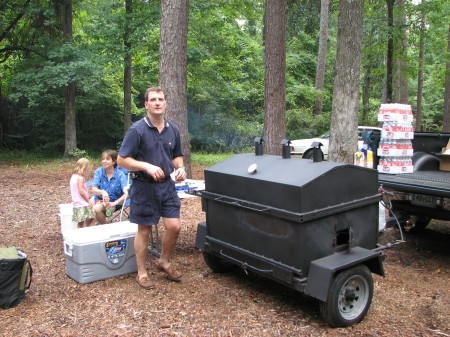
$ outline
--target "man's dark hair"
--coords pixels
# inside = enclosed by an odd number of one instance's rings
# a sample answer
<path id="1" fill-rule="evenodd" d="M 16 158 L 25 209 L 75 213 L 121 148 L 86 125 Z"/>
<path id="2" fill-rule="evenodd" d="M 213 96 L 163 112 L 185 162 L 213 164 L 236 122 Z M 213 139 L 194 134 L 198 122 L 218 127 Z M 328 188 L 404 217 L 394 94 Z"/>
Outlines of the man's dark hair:
<path id="1" fill-rule="evenodd" d="M 146 90 L 145 95 L 145 101 L 148 101 L 148 97 L 150 92 L 162 92 L 167 100 L 166 94 L 164 89 L 158 86 L 154 86 L 156 87 L 151 87 Z"/>

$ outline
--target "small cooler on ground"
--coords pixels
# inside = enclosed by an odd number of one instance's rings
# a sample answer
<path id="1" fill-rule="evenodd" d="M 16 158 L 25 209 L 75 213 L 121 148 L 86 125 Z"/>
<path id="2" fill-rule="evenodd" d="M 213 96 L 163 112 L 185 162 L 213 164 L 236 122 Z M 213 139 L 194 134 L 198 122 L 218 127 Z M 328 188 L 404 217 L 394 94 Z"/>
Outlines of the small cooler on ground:
<path id="1" fill-rule="evenodd" d="M 128 221 L 109 224 L 82 228 L 70 231 L 64 237 L 64 251 L 66 259 L 66 272 L 69 277 L 80 283 L 88 283 L 120 275 L 137 272 L 134 247 L 134 240 L 137 230 L 137 225 Z"/>

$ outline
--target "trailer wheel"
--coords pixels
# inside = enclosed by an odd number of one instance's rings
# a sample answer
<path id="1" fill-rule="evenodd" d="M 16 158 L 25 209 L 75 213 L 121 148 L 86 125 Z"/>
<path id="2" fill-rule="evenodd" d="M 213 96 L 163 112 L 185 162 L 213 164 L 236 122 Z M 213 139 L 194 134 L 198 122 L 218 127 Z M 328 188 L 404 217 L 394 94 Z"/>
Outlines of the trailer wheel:
<path id="1" fill-rule="evenodd" d="M 345 327 L 360 322 L 366 314 L 370 306 L 373 295 L 373 279 L 370 270 L 364 265 L 358 265 L 358 266 L 340 271 L 334 279 L 330 288 L 329 288 L 326 302 L 320 302 L 320 312 L 324 320 L 332 327 Z"/>
<path id="2" fill-rule="evenodd" d="M 215 272 L 219 273 L 223 273 L 228 272 L 234 270 L 238 268 L 239 267 L 218 257 L 212 254 L 205 252 L 203 252 L 203 254 L 204 260 L 208 267 Z"/>
<path id="3" fill-rule="evenodd" d="M 421 231 L 425 229 L 431 220 L 431 218 L 430 217 L 422 216 L 416 216 L 414 220 L 414 227 L 411 229 L 414 231 Z"/>

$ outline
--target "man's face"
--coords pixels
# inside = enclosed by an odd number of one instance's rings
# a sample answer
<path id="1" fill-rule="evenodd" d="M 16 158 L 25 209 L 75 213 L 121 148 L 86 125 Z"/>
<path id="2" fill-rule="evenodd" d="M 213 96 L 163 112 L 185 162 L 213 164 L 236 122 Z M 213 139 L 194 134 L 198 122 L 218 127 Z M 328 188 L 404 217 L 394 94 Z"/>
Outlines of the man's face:
<path id="1" fill-rule="evenodd" d="M 165 93 L 161 92 L 152 91 L 148 93 L 148 100 L 144 102 L 144 105 L 147 110 L 148 113 L 153 115 L 157 115 L 164 114 L 167 104 L 165 98 L 164 94 Z"/>

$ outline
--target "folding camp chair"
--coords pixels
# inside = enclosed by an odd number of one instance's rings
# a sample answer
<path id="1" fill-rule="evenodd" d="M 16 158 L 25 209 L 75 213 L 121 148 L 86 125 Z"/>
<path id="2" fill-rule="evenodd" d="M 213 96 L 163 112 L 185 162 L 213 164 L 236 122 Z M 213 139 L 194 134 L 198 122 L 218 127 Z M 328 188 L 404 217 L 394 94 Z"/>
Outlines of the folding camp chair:
<path id="1" fill-rule="evenodd" d="M 113 213 L 107 219 L 107 223 L 122 221 L 128 220 L 129 216 L 129 212 L 130 200 L 128 199 L 121 205 L 117 205 L 113 211 Z"/>
<path id="2" fill-rule="evenodd" d="M 131 185 L 130 173 L 125 169 L 119 166 L 118 165 L 118 169 L 122 170 L 127 176 L 127 184 L 125 188 L 125 191 L 127 194 L 126 198 L 123 204 L 119 205 L 117 205 L 113 211 L 112 215 L 107 219 L 107 223 L 108 223 L 127 220 L 129 217 L 129 212 L 130 200 L 128 197 L 128 191 Z"/>
<path id="3" fill-rule="evenodd" d="M 151 226 L 150 233 L 149 242 L 147 250 L 148 252 L 157 257 L 160 257 L 161 253 L 161 244 L 159 239 L 158 224 Z"/>

